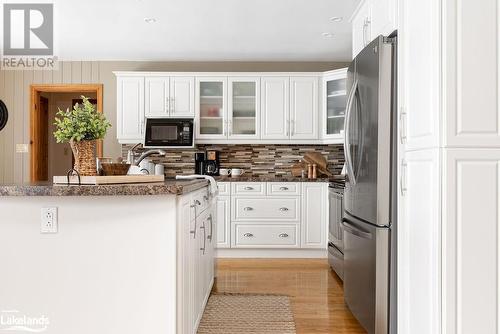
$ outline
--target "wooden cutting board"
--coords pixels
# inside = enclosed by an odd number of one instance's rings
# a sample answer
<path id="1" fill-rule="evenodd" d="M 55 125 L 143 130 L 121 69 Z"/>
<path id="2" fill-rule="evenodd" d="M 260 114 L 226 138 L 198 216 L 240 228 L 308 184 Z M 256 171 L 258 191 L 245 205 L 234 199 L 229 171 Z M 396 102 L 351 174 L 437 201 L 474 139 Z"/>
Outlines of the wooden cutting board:
<path id="1" fill-rule="evenodd" d="M 329 171 L 327 166 L 327 162 L 325 158 L 321 153 L 317 152 L 308 152 L 304 154 L 303 159 L 307 164 L 315 164 L 317 165 L 317 169 L 319 172 L 328 176 L 332 176 L 333 174 Z"/>
<path id="2" fill-rule="evenodd" d="M 82 176 L 80 184 L 85 185 L 95 185 L 118 184 L 148 183 L 164 182 L 165 177 L 162 175 L 122 175 L 118 176 Z M 68 184 L 67 176 L 53 176 L 53 184 Z M 70 176 L 70 184 L 75 185 L 79 184 L 77 176 Z"/>

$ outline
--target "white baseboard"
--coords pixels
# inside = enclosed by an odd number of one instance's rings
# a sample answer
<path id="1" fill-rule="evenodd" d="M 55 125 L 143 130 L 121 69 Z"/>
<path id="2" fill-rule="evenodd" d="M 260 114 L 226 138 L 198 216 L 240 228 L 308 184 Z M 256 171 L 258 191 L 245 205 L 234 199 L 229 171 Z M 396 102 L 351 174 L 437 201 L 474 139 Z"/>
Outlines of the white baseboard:
<path id="1" fill-rule="evenodd" d="M 321 258 L 327 258 L 328 254 L 326 249 L 244 249 L 238 248 L 240 249 L 216 249 L 215 257 L 218 258 Z"/>

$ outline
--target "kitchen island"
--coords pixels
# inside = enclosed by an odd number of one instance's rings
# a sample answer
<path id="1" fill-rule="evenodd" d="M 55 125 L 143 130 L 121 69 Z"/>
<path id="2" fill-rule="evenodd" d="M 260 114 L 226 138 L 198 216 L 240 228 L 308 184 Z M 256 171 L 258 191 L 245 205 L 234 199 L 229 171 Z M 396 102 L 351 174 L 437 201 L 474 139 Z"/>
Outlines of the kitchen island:
<path id="1" fill-rule="evenodd" d="M 34 329 L 46 328 L 47 333 L 61 334 L 106 333 L 112 334 L 161 333 L 194 333 L 201 316 L 213 282 L 213 265 L 212 224 L 215 200 L 208 192 L 208 184 L 206 180 L 184 181 L 169 180 L 164 183 L 124 185 L 78 186 L 53 185 L 49 183 L 0 185 L 0 260 L 2 264 L 2 283 L 0 287 L 1 310 L 16 310 L 15 316 L 33 318 L 46 317 L 48 322 Z M 45 233 L 43 208 L 56 208 L 53 233 Z"/>

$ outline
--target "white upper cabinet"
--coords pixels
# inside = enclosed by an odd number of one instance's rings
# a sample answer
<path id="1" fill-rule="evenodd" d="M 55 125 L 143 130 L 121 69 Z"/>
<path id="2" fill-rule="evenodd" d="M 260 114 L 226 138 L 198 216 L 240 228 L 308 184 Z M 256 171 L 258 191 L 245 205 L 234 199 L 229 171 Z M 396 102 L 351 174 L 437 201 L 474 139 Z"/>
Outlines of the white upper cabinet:
<path id="1" fill-rule="evenodd" d="M 194 117 L 194 77 L 158 77 L 154 76 L 145 78 L 145 113 L 146 117 Z"/>
<path id="2" fill-rule="evenodd" d="M 203 77 L 201 78 L 196 78 L 196 103 L 196 117 L 199 121 L 195 123 L 197 131 L 196 136 L 197 139 L 227 139 L 227 127 L 228 123 L 226 106 L 227 102 L 227 77 Z"/>
<path id="3" fill-rule="evenodd" d="M 213 76 L 208 73 L 119 72 L 115 72 L 117 79 L 117 124 L 118 139 L 121 144 L 142 142 L 145 118 L 174 118 L 193 117 L 195 126 L 195 142 L 201 144 L 215 144 L 242 143 L 248 144 L 271 143 L 315 143 L 320 144 L 322 139 L 322 121 L 324 117 L 320 115 L 323 105 L 320 97 L 321 75 L 317 73 L 279 73 L 275 75 L 264 73 L 237 73 L 223 73 Z"/>
<path id="4" fill-rule="evenodd" d="M 352 26 L 353 54 L 353 58 L 367 45 L 378 36 L 381 35 L 387 36 L 397 29 L 397 0 L 365 0 L 360 2 L 351 20 Z"/>
<path id="5" fill-rule="evenodd" d="M 228 80 L 228 94 L 229 98 L 228 105 L 228 138 L 239 139 L 258 139 L 260 134 L 260 102 L 260 77 L 230 77 Z"/>
<path id="6" fill-rule="evenodd" d="M 144 126 L 144 77 L 134 77 L 122 76 L 117 79 L 117 138 L 123 143 L 136 143 L 142 141 Z"/>
<path id="7" fill-rule="evenodd" d="M 319 100 L 318 89 L 318 77 L 291 77 L 290 80 L 291 91 L 290 118 L 290 139 L 318 139 L 318 104 Z"/>
<path id="8" fill-rule="evenodd" d="M 169 116 L 170 104 L 169 106 L 170 94 L 170 77 L 145 77 L 145 113 L 146 117 L 165 117 Z"/>
<path id="9" fill-rule="evenodd" d="M 170 77 L 170 99 L 169 103 L 170 107 L 170 117 L 194 117 L 195 113 L 194 102 L 194 87 L 195 83 L 194 81 L 194 77 Z"/>
<path id="10" fill-rule="evenodd" d="M 370 29 L 372 40 L 380 35 L 388 36 L 395 30 L 397 29 L 397 0 L 372 0 L 371 11 L 371 20 Z"/>
<path id="11" fill-rule="evenodd" d="M 352 25 L 352 34 L 353 59 L 371 40 L 371 4 L 369 0 L 361 2 L 351 21 Z"/>
<path id="12" fill-rule="evenodd" d="M 290 131 L 289 106 L 289 77 L 263 77 L 261 81 L 261 139 L 289 139 L 289 129 Z"/>
<path id="13" fill-rule="evenodd" d="M 323 80 L 323 139 L 332 139 L 328 143 L 338 142 L 342 142 L 344 131 L 344 122 L 346 110 L 346 103 L 347 97 L 346 86 L 347 68 L 329 72 L 325 76 Z"/>

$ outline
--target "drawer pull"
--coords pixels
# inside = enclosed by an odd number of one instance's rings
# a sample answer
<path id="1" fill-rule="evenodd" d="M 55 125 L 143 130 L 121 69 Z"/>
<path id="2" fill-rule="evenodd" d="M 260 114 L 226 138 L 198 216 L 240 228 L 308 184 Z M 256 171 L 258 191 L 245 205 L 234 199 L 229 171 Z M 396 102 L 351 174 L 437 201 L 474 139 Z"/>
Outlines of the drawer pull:
<path id="1" fill-rule="evenodd" d="M 278 235 L 280 236 L 278 237 L 283 238 L 287 238 L 289 235 L 285 233 L 282 233 Z"/>
<path id="2" fill-rule="evenodd" d="M 251 207 L 246 207 L 242 210 L 247 211 L 252 211 L 255 210 Z"/>
<path id="3" fill-rule="evenodd" d="M 255 236 L 251 233 L 246 233 L 242 235 L 245 237 L 251 237 Z"/>
<path id="4" fill-rule="evenodd" d="M 248 187 L 244 187 L 244 190 L 249 190 L 247 191 L 251 190 L 255 190 L 254 189 L 253 187 L 246 186 Z"/>
<path id="5" fill-rule="evenodd" d="M 287 187 L 280 187 L 279 190 L 282 191 L 286 191 L 290 189 Z"/>
<path id="6" fill-rule="evenodd" d="M 285 207 L 281 207 L 279 210 L 283 212 L 289 211 L 289 209 Z"/>

